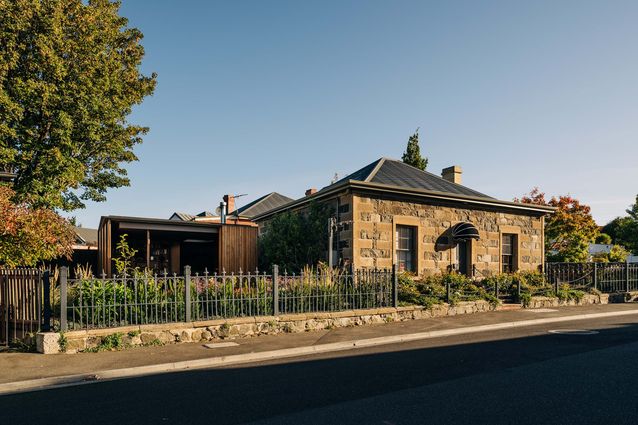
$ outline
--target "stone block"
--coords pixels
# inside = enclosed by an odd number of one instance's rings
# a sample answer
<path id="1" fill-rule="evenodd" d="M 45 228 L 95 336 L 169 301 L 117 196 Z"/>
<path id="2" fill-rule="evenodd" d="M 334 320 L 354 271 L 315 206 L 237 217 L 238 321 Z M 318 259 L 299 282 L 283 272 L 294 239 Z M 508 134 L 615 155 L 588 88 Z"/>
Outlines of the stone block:
<path id="1" fill-rule="evenodd" d="M 36 336 L 36 349 L 39 353 L 46 354 L 55 354 L 60 352 L 60 347 L 59 343 L 60 337 L 60 333 L 48 332 L 46 333 L 38 333 Z"/>

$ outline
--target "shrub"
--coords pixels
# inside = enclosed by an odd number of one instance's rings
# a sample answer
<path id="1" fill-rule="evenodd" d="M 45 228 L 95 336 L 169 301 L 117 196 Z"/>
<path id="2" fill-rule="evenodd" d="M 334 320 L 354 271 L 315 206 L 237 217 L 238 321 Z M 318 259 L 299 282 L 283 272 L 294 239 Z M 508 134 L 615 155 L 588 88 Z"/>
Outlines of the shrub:
<path id="1" fill-rule="evenodd" d="M 577 302 L 581 301 L 585 294 L 585 292 L 580 290 L 571 289 L 571 288 L 568 284 L 564 284 L 560 286 L 556 295 L 560 301 L 565 302 L 572 300 Z"/>

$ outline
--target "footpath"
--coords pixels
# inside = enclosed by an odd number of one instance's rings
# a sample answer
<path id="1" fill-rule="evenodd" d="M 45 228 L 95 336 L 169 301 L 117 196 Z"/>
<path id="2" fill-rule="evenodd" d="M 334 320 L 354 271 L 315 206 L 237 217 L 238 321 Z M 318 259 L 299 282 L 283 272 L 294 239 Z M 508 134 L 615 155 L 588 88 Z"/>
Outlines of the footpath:
<path id="1" fill-rule="evenodd" d="M 35 353 L 0 352 L 0 395 L 89 383 L 97 381 L 204 368 L 223 367 L 281 359 L 308 356 L 332 352 L 398 344 L 414 341 L 483 332 L 509 332 L 513 329 L 553 323 L 562 328 L 578 328 L 578 321 L 616 317 L 638 317 L 638 303 L 596 305 L 543 309 L 524 309 L 435 318 L 329 330 L 263 336 L 220 341 L 209 344 L 193 343 L 174 344 L 162 346 L 138 347 L 117 351 L 92 353 L 43 355 Z"/>

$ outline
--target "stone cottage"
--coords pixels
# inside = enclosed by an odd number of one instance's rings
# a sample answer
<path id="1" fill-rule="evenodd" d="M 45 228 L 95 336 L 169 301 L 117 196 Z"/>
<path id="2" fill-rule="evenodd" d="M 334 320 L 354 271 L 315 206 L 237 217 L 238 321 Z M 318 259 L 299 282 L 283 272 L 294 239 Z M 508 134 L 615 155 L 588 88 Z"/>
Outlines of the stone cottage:
<path id="1" fill-rule="evenodd" d="M 460 167 L 455 166 L 444 169 L 441 177 L 415 168 L 396 160 L 381 158 L 338 181 L 318 191 L 308 189 L 306 196 L 254 217 L 262 232 L 267 230 L 267 223 L 275 215 L 288 210 L 303 210 L 313 201 L 330 204 L 334 210 L 332 256 L 334 264 L 350 264 L 355 268 L 391 268 L 395 263 L 400 270 L 420 275 L 428 275 L 454 270 L 469 275 L 486 276 L 501 272 L 512 272 L 520 270 L 538 270 L 544 263 L 544 216 L 553 212 L 553 208 L 498 200 L 462 185 Z"/>

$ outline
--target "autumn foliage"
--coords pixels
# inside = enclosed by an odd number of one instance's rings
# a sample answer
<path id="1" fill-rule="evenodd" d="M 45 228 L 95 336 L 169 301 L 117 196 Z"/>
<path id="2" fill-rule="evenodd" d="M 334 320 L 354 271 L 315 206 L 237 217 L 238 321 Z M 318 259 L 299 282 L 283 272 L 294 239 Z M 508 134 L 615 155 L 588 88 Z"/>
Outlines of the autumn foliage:
<path id="1" fill-rule="evenodd" d="M 576 199 L 568 195 L 556 197 L 547 200 L 545 194 L 535 187 L 529 194 L 514 201 L 525 203 L 555 207 L 557 211 L 545 218 L 545 244 L 548 261 L 571 262 L 584 262 L 589 260 L 588 246 L 594 242 L 600 231 L 591 214 L 591 208 L 581 203 Z"/>
<path id="2" fill-rule="evenodd" d="M 28 202 L 14 203 L 13 198 L 15 194 L 13 190 L 8 187 L 0 186 L 0 266 L 14 267 L 19 266 L 34 266 L 41 262 L 71 255 L 75 235 L 68 221 L 49 209 L 32 207 Z"/>

